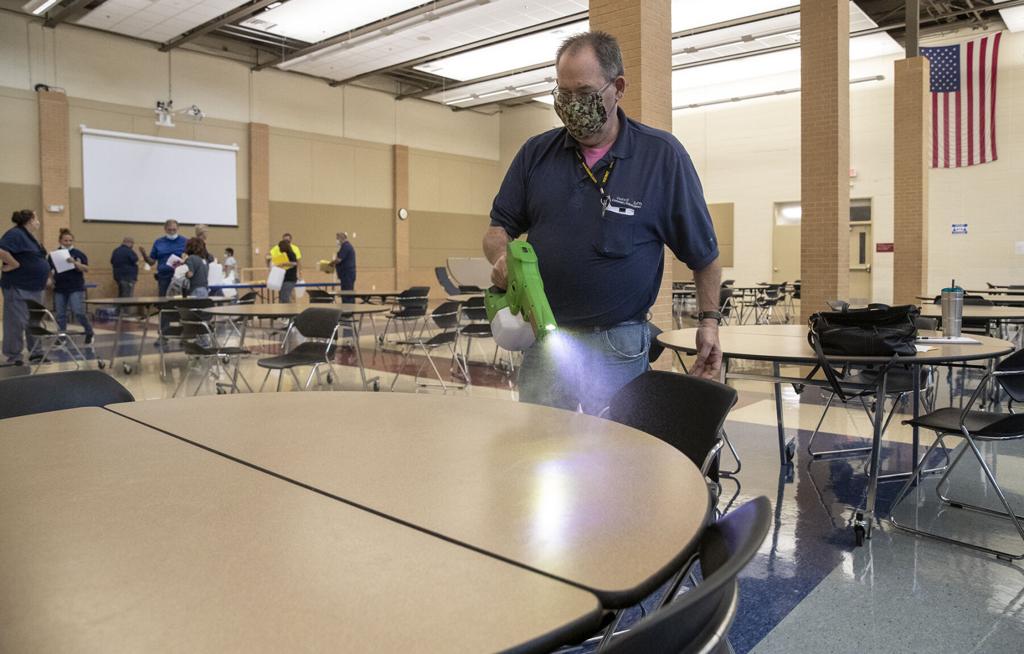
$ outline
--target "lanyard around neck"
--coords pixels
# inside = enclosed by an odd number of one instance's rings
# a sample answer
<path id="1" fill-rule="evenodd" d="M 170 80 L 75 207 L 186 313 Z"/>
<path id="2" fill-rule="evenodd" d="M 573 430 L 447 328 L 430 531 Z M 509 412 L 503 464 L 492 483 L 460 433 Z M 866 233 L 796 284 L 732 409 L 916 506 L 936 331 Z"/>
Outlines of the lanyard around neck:
<path id="1" fill-rule="evenodd" d="M 576 150 L 577 157 L 581 165 L 603 198 L 607 197 L 605 190 L 606 185 L 617 160 L 614 157 L 605 171 L 600 182 L 586 162 L 579 150 Z"/>

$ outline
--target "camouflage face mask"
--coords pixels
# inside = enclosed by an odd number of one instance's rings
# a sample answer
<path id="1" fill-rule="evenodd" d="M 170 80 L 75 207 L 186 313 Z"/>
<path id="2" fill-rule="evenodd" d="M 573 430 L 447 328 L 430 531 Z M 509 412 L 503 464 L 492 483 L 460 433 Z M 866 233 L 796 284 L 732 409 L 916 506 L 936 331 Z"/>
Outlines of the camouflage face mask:
<path id="1" fill-rule="evenodd" d="M 599 131 L 607 121 L 608 115 L 602 99 L 602 93 L 613 82 L 609 81 L 601 90 L 584 93 L 570 93 L 556 90 L 554 106 L 556 113 L 561 120 L 572 137 L 577 140 L 585 139 Z"/>

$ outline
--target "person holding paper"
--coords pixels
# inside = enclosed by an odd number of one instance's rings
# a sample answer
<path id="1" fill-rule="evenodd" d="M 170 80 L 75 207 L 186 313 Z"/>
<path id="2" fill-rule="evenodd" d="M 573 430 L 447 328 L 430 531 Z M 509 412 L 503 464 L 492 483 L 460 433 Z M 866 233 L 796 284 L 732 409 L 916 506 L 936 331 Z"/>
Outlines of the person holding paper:
<path id="1" fill-rule="evenodd" d="M 21 365 L 23 349 L 26 343 L 31 351 L 36 341 L 27 331 L 29 316 L 26 300 L 42 301 L 42 294 L 49 276 L 49 267 L 46 260 L 46 252 L 34 235 L 40 228 L 40 223 L 34 211 L 26 209 L 13 212 L 12 221 L 16 225 L 0 237 L 0 249 L 18 265 L 12 265 L 5 257 L 0 284 L 4 300 L 2 349 L 7 365 Z"/>
<path id="2" fill-rule="evenodd" d="M 112 253 L 110 261 L 113 272 L 113 276 L 118 288 L 118 297 L 132 297 L 138 276 L 138 262 L 139 258 L 134 249 L 134 240 L 130 237 L 125 237 L 122 242 Z"/>
<path id="3" fill-rule="evenodd" d="M 284 267 L 282 264 L 287 264 L 290 259 L 282 250 L 279 244 L 272 247 L 267 257 L 269 264 Z M 300 262 L 302 258 L 301 252 L 298 246 L 293 243 L 292 235 L 289 233 L 284 233 L 281 238 L 281 242 L 287 242 L 294 254 L 296 262 Z"/>
<path id="4" fill-rule="evenodd" d="M 196 237 L 188 240 L 185 249 L 186 258 L 184 264 L 187 268 L 185 275 L 189 280 L 189 286 L 188 297 L 203 298 L 209 297 L 208 266 L 208 252 L 202 239 Z"/>
<path id="5" fill-rule="evenodd" d="M 226 247 L 224 251 L 224 257 L 223 269 L 225 280 L 233 280 L 232 276 L 235 272 L 237 267 L 237 261 L 234 255 L 234 249 L 230 247 Z"/>
<path id="6" fill-rule="evenodd" d="M 296 246 L 291 245 L 290 241 L 282 239 L 274 249 L 278 251 L 277 257 L 272 256 L 272 260 L 275 266 L 286 269 L 283 283 L 279 292 L 279 300 L 283 303 L 290 303 L 292 300 L 292 294 L 298 279 L 299 257 Z M 283 256 L 284 260 L 280 260 Z"/>
<path id="7" fill-rule="evenodd" d="M 61 228 L 59 239 L 61 248 L 49 254 L 50 267 L 54 270 L 54 282 L 53 293 L 55 318 L 61 331 L 67 330 L 67 315 L 70 310 L 85 331 L 85 344 L 92 344 L 94 337 L 93 328 L 85 310 L 85 282 L 84 273 L 88 271 L 88 259 L 84 252 L 75 248 L 73 234 L 67 228 Z"/>
<path id="8" fill-rule="evenodd" d="M 181 257 L 185 250 L 186 238 L 179 233 L 179 227 L 176 220 L 166 220 L 164 227 L 165 235 L 155 240 L 150 252 L 145 258 L 148 264 L 158 266 L 155 276 L 158 283 L 158 292 L 159 296 L 165 296 L 174 273 L 174 264 L 183 261 Z M 169 262 L 172 256 L 176 258 Z"/>
<path id="9" fill-rule="evenodd" d="M 354 290 L 354 286 L 356 278 L 356 254 L 353 246 L 349 240 L 346 232 L 338 232 L 336 235 L 336 242 L 339 249 L 333 261 L 335 267 L 335 271 L 343 291 L 350 290 Z M 351 297 L 342 298 L 342 303 L 354 303 L 355 298 Z"/>

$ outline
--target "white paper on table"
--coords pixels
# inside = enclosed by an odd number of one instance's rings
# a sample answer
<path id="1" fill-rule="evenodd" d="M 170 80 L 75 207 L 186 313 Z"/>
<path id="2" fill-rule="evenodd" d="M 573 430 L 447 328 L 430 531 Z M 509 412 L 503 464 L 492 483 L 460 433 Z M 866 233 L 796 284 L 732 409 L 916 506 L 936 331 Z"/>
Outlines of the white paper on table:
<path id="1" fill-rule="evenodd" d="M 182 265 L 174 269 L 173 278 L 180 278 L 185 277 L 188 270 L 188 266 Z"/>
<path id="2" fill-rule="evenodd" d="M 50 253 L 50 258 L 57 273 L 62 273 L 75 268 L 74 264 L 67 262 L 71 255 L 68 249 L 59 249 Z"/>
<path id="3" fill-rule="evenodd" d="M 178 266 L 178 264 L 184 263 L 184 260 L 177 255 L 171 254 L 166 261 L 166 265 L 170 267 Z"/>
<path id="4" fill-rule="evenodd" d="M 936 349 L 935 347 L 923 345 L 915 345 L 916 352 L 922 353 L 930 351 Z"/>
<path id="5" fill-rule="evenodd" d="M 223 272 L 223 265 L 218 263 L 214 262 L 208 265 L 208 281 L 209 285 L 219 285 L 225 283 L 225 278 Z"/>
<path id="6" fill-rule="evenodd" d="M 284 281 L 286 270 L 276 266 L 272 266 L 269 272 L 266 285 L 269 290 L 276 291 L 280 291 Z"/>
<path id="7" fill-rule="evenodd" d="M 959 336 L 955 337 L 951 336 L 943 336 L 939 337 L 917 337 L 917 343 L 940 344 L 980 344 L 980 340 L 965 336 Z"/>

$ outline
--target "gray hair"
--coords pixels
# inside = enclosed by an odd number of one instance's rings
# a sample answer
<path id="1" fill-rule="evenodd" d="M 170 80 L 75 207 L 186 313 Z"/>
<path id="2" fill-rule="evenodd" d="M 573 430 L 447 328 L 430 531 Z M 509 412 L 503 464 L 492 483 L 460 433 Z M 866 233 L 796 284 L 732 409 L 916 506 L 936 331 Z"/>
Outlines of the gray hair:
<path id="1" fill-rule="evenodd" d="M 584 47 L 590 46 L 593 50 L 607 82 L 624 75 L 621 51 L 618 42 L 615 37 L 605 31 L 591 31 L 576 34 L 565 39 L 559 47 L 556 54 L 556 66 L 564 53 L 574 54 Z"/>

